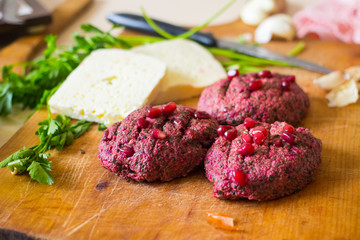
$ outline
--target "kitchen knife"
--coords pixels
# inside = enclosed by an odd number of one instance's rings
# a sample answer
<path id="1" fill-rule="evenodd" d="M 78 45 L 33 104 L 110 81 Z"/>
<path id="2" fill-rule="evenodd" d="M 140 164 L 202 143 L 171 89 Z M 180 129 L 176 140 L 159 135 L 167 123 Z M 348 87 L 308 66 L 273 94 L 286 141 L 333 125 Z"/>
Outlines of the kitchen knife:
<path id="1" fill-rule="evenodd" d="M 21 34 L 25 34 L 29 33 L 34 34 L 42 32 L 46 30 L 46 26 L 51 23 L 51 15 L 40 3 L 35 0 L 0 0 L 0 43 L 9 38 L 16 37 Z"/>
<path id="2" fill-rule="evenodd" d="M 234 50 L 240 53 L 256 57 L 272 60 L 282 61 L 294 66 L 313 71 L 326 74 L 332 72 L 332 70 L 314 63 L 297 58 L 284 55 L 274 52 L 262 47 L 258 47 L 247 45 L 238 44 L 234 42 L 218 39 L 217 39 L 210 33 L 197 32 L 188 38 L 208 47 L 214 47 L 230 49 Z M 158 35 L 142 16 L 133 14 L 123 13 L 111 13 L 106 17 L 109 21 L 115 24 L 124 26 L 131 30 L 138 31 L 153 35 Z M 163 30 L 175 36 L 180 35 L 188 31 L 188 29 L 153 19 L 154 22 Z"/>

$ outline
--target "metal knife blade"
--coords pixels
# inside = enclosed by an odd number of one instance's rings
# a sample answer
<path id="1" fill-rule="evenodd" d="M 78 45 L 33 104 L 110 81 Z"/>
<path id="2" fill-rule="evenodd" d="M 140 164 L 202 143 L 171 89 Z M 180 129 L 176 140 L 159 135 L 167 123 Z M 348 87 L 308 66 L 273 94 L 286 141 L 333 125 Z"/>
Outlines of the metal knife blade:
<path id="1" fill-rule="evenodd" d="M 332 72 L 332 70 L 314 63 L 297 58 L 284 55 L 271 51 L 265 48 L 239 44 L 233 42 L 222 40 L 217 39 L 217 47 L 222 48 L 232 49 L 237 51 L 237 52 L 252 56 L 263 58 L 271 60 L 275 60 L 285 62 L 298 67 L 308 70 L 326 74 Z"/>
<path id="2" fill-rule="evenodd" d="M 217 39 L 210 33 L 197 32 L 189 37 L 191 39 L 205 46 L 222 48 L 231 49 L 236 51 L 240 53 L 256 57 L 285 62 L 291 65 L 312 71 L 323 73 L 328 73 L 332 72 L 332 70 L 312 62 L 311 62 L 297 58 L 284 55 L 269 50 L 262 47 L 256 47 L 247 45 L 243 45 L 228 41 Z M 123 13 L 112 13 L 107 16 L 107 19 L 112 23 L 124 26 L 132 30 L 143 32 L 149 34 L 158 35 L 146 21 L 142 16 L 133 14 Z M 171 34 L 176 36 L 185 33 L 188 29 L 153 19 L 154 22 L 161 28 L 167 32 Z"/>

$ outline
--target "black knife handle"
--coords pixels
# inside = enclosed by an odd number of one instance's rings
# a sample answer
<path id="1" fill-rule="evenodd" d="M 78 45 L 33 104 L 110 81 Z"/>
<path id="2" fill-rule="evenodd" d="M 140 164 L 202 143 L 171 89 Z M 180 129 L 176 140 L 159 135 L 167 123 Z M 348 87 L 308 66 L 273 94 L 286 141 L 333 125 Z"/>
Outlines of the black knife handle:
<path id="1" fill-rule="evenodd" d="M 107 18 L 109 21 L 115 24 L 124 26 L 129 29 L 153 35 L 158 35 L 153 29 L 146 21 L 143 16 L 133 14 L 121 13 L 112 13 L 107 16 Z M 205 46 L 211 47 L 215 47 L 217 44 L 216 40 L 211 33 L 202 33 L 198 32 L 188 37 L 191 39 Z M 169 33 L 175 36 L 181 35 L 189 30 L 185 28 L 173 25 L 157 20 L 152 19 L 160 28 Z"/>

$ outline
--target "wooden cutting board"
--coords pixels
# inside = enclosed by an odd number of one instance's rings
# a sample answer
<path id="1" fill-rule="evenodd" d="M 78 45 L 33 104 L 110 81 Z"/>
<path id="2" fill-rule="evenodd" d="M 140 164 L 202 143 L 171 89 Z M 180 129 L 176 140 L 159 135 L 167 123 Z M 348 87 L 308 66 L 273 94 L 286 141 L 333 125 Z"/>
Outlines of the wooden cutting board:
<path id="1" fill-rule="evenodd" d="M 270 68 L 282 73 L 295 74 L 300 85 L 309 94 L 311 101 L 310 110 L 302 125 L 311 129 L 312 133 L 323 141 L 322 163 L 314 181 L 301 191 L 285 198 L 266 202 L 258 202 L 245 200 L 235 201 L 218 200 L 212 196 L 212 185 L 205 177 L 202 169 L 197 170 L 185 178 L 180 178 L 167 183 L 145 183 L 127 182 L 102 168 L 97 158 L 97 146 L 102 135 L 94 125 L 92 130 L 61 151 L 50 151 L 54 176 L 56 183 L 51 186 L 42 185 L 29 179 L 27 175 L 11 176 L 9 169 L 0 169 L 0 228 L 5 229 L 0 234 L 9 234 L 9 229 L 31 236 L 54 239 L 294 239 L 360 239 L 360 102 L 341 108 L 328 108 L 324 92 L 312 84 L 313 79 L 320 75 L 305 70 L 285 68 Z M 307 40 L 306 44 L 307 48 L 299 57 L 317 62 L 331 68 L 341 69 L 354 65 L 360 65 L 360 46 Z M 38 138 L 34 135 L 38 122 L 46 118 L 46 113 L 40 110 L 0 149 L 0 160 L 25 146 L 31 146 L 38 143 Z M 234 218 L 239 230 L 233 231 L 219 229 L 207 222 L 207 212 L 227 215 Z M 234 36 L 246 28 L 238 22 L 210 29 L 219 36 L 227 37 Z M 274 42 L 267 47 L 284 53 L 296 45 L 295 42 Z M 197 98 L 181 103 L 196 107 Z"/>

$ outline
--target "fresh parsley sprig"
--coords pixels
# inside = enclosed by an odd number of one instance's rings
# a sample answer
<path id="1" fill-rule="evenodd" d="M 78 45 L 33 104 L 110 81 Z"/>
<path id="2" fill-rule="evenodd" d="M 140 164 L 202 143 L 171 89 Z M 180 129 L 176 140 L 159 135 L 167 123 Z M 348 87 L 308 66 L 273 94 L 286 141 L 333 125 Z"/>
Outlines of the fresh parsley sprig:
<path id="1" fill-rule="evenodd" d="M 48 160 L 49 154 L 40 153 L 33 149 L 37 146 L 29 148 L 25 148 L 14 153 L 0 163 L 0 168 L 9 167 L 13 174 L 19 174 L 28 171 L 31 178 L 39 182 L 39 183 L 52 185 L 54 182 L 54 180 L 50 173 L 51 167 L 50 163 Z"/>
<path id="2" fill-rule="evenodd" d="M 51 161 L 48 161 L 50 154 L 45 154 L 46 151 L 55 148 L 60 151 L 65 146 L 71 145 L 75 139 L 79 137 L 91 128 L 91 122 L 81 120 L 73 124 L 70 124 L 70 118 L 64 115 L 59 115 L 52 119 L 50 118 L 39 123 L 40 126 L 36 132 L 36 133 L 40 138 L 40 144 L 28 148 L 24 148 L 14 153 L 1 162 L 0 163 L 0 168 L 9 167 L 13 174 L 19 174 L 25 172 L 29 172 L 30 177 L 40 183 L 52 185 L 54 180 L 51 174 Z"/>

